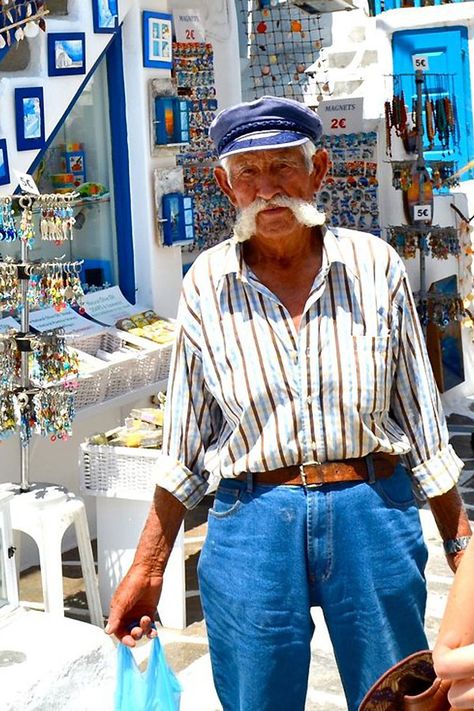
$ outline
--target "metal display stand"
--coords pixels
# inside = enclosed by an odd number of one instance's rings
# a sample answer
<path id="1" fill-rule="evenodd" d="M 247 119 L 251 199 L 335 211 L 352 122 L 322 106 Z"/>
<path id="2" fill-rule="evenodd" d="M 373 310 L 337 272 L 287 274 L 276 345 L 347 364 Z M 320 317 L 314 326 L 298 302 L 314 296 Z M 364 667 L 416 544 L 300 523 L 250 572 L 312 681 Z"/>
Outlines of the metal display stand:
<path id="1" fill-rule="evenodd" d="M 61 244 L 72 237 L 74 193 L 43 195 L 0 196 L 0 227 L 2 239 L 20 242 L 20 259 L 0 262 L 2 293 L 1 307 L 20 311 L 21 328 L 3 336 L 1 356 L 5 356 L 5 343 L 8 343 L 9 372 L 0 402 L 3 423 L 8 421 L 8 432 L 20 431 L 20 484 L 6 484 L 0 487 L 13 495 L 10 508 L 18 561 L 22 532 L 35 539 L 38 548 L 45 610 L 53 615 L 64 615 L 61 547 L 63 535 L 70 524 L 74 524 L 92 624 L 102 627 L 103 618 L 84 502 L 62 486 L 46 483 L 30 483 L 30 440 L 35 432 L 63 439 L 73 417 L 72 394 L 62 389 L 61 384 L 68 376 L 71 361 L 63 360 L 65 351 L 60 354 L 58 348 L 62 336 L 56 332 L 30 334 L 30 303 L 40 303 L 39 293 L 46 303 L 57 305 L 59 310 L 82 295 L 77 270 L 80 263 L 55 262 L 40 264 L 29 261 L 29 247 L 35 235 L 33 223 L 33 207 L 37 205 L 41 209 L 40 226 L 41 238 Z M 30 371 L 30 360 L 32 354 L 44 378 L 33 383 Z M 46 358 L 55 361 L 57 355 L 60 365 L 49 372 L 54 376 L 51 384 L 44 369 Z M 13 200 L 18 200 L 21 216 L 17 224 L 13 210 Z"/>
<path id="2" fill-rule="evenodd" d="M 30 317 L 29 284 L 32 272 L 39 265 L 29 261 L 29 244 L 33 234 L 32 222 L 28 222 L 23 228 L 26 234 L 19 235 L 20 247 L 20 258 L 18 262 L 8 262 L 8 267 L 16 270 L 19 294 L 18 305 L 20 313 L 21 331 L 15 334 L 16 346 L 20 354 L 20 368 L 19 387 L 15 394 L 23 396 L 25 404 L 25 411 L 29 412 L 26 403 L 31 401 L 32 397 L 43 390 L 41 386 L 33 384 L 30 377 L 30 356 L 33 351 L 33 342 L 42 342 L 42 334 L 30 334 Z M 18 201 L 19 207 L 22 212 L 29 211 L 31 220 L 33 206 L 37 203 L 40 208 L 45 209 L 45 205 L 67 205 L 71 208 L 77 196 L 73 193 L 65 194 L 37 195 L 29 194 L 6 196 L 0 196 L 4 200 Z M 30 472 L 30 443 L 28 439 L 20 444 L 20 482 L 19 487 L 21 492 L 27 492 L 30 488 L 29 476 Z M 63 222 L 67 221 L 67 216 L 60 216 L 59 212 L 51 216 L 51 225 L 56 219 L 56 229 L 64 231 Z M 60 266 L 61 262 L 44 265 L 46 270 L 50 267 L 51 271 Z M 75 291 L 69 299 L 65 289 L 64 301 L 72 301 L 76 299 Z M 67 229 L 72 239 L 72 226 L 75 221 L 71 218 Z M 18 232 L 22 230 L 21 222 Z M 46 239 L 52 239 L 51 235 Z"/>

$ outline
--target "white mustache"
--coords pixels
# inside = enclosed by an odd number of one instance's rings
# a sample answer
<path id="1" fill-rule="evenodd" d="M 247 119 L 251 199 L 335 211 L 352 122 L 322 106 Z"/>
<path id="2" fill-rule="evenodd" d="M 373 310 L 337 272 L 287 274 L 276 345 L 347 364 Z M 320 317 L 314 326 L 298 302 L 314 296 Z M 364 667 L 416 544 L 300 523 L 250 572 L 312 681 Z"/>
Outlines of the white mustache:
<path id="1" fill-rule="evenodd" d="M 324 224 L 326 217 L 324 213 L 318 211 L 314 205 L 302 199 L 285 196 L 278 196 L 268 201 L 258 197 L 253 203 L 240 211 L 237 217 L 234 229 L 234 239 L 238 242 L 244 242 L 254 235 L 256 231 L 256 217 L 261 211 L 277 207 L 282 207 L 290 209 L 299 223 L 308 227 L 318 226 Z"/>

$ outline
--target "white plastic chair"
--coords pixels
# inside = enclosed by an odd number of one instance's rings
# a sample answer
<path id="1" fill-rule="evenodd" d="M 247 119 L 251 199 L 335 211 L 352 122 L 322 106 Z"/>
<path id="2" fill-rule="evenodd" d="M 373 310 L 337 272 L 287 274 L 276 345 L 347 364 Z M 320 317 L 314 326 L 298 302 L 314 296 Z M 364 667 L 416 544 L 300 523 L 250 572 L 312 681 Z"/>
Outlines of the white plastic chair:
<path id="1" fill-rule="evenodd" d="M 103 627 L 103 617 L 86 513 L 83 500 L 60 485 L 41 483 L 34 483 L 27 492 L 21 492 L 18 484 L 5 484 L 2 488 L 15 494 L 10 502 L 11 519 L 17 550 L 17 560 L 20 560 L 19 551 L 20 537 L 18 533 L 23 532 L 31 536 L 38 546 L 45 611 L 54 614 L 64 616 L 64 597 L 62 573 L 61 545 L 64 533 L 70 525 L 74 524 L 78 548 L 91 622 L 99 627 Z"/>

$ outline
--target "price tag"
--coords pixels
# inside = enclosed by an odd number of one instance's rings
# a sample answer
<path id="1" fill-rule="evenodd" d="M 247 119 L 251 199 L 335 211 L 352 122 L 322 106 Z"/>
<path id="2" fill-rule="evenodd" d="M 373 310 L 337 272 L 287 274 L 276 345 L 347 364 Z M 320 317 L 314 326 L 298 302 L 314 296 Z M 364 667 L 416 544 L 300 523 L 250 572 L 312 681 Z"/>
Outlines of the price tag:
<path id="1" fill-rule="evenodd" d="M 414 205 L 414 221 L 431 221 L 432 217 L 432 205 Z"/>
<path id="2" fill-rule="evenodd" d="M 173 23 L 177 42 L 186 43 L 203 43 L 206 41 L 204 28 L 199 11 L 195 9 L 181 9 L 177 10 L 173 10 Z"/>
<path id="3" fill-rule="evenodd" d="M 109 288 L 87 293 L 84 298 L 84 305 L 87 315 L 104 324 L 114 326 L 117 321 L 124 318 L 146 310 L 148 307 L 138 304 L 132 305 L 123 295 L 118 286 L 114 286 Z"/>
<path id="4" fill-rule="evenodd" d="M 40 193 L 38 188 L 36 184 L 31 175 L 15 170 L 13 170 L 18 180 L 19 186 L 23 193 L 40 195 Z"/>
<path id="5" fill-rule="evenodd" d="M 332 134 L 357 133 L 363 130 L 363 97 L 351 98 L 349 99 L 329 100 L 321 102 L 318 107 L 318 112 L 323 124 L 323 130 L 325 134 Z"/>
<path id="6" fill-rule="evenodd" d="M 51 307 L 32 312 L 30 315 L 30 322 L 33 327 L 39 331 L 46 331 L 58 328 L 63 328 L 66 333 L 72 333 L 86 336 L 104 332 L 104 327 L 79 315 L 69 305 L 63 311 L 57 312 Z"/>
<path id="7" fill-rule="evenodd" d="M 429 71 L 429 59 L 427 55 L 414 55 L 412 58 L 413 66 L 414 70 Z"/>

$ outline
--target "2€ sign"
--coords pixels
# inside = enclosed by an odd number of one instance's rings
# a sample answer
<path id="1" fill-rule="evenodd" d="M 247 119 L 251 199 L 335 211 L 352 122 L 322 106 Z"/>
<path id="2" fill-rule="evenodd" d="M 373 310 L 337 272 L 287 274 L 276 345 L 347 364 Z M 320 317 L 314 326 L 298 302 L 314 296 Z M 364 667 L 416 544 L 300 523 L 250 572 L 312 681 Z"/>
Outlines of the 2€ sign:
<path id="1" fill-rule="evenodd" d="M 323 130 L 325 134 L 330 134 L 357 133 L 363 130 L 363 97 L 351 98 L 345 99 L 322 101 L 318 107 L 318 112 L 323 124 Z"/>

